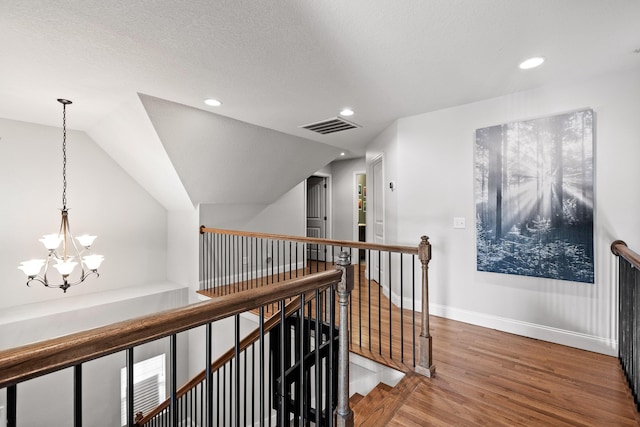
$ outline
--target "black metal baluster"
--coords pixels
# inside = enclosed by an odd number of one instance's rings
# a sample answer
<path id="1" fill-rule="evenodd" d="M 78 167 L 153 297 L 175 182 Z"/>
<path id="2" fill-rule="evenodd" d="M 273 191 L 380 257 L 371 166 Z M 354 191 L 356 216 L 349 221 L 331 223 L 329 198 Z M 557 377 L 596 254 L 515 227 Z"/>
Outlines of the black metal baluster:
<path id="1" fill-rule="evenodd" d="M 322 375 L 321 377 L 320 354 L 321 351 L 320 346 L 320 338 L 322 334 L 319 315 L 320 315 L 320 293 L 318 289 L 315 290 L 315 301 L 316 305 L 315 310 L 315 351 L 315 399 L 316 403 L 315 424 L 316 426 L 320 426 L 320 415 L 322 412 L 322 396 L 321 383 Z"/>
<path id="2" fill-rule="evenodd" d="M 404 316 L 403 293 L 403 256 L 402 252 L 399 253 L 400 259 L 400 325 L 401 339 L 400 343 L 401 349 L 401 360 L 404 364 Z"/>
<path id="3" fill-rule="evenodd" d="M 255 354 L 255 341 L 251 347 L 252 351 L 251 356 L 252 354 L 251 361 L 252 361 L 251 366 L 252 373 L 251 374 L 251 403 L 252 401 L 251 408 L 251 425 L 255 427 L 255 395 L 256 397 L 255 388 L 255 365 L 256 361 Z"/>
<path id="4" fill-rule="evenodd" d="M 360 254 L 360 250 L 357 251 L 358 257 L 358 282 L 357 280 L 358 288 L 358 320 L 359 326 L 358 324 L 359 334 L 359 347 L 362 347 L 362 291 L 361 287 L 362 283 L 362 260 Z"/>
<path id="5" fill-rule="evenodd" d="M 247 366 L 248 352 L 248 348 L 246 348 L 243 353 L 243 361 L 244 365 L 243 369 L 244 373 L 242 381 L 243 383 L 243 417 L 244 423 L 246 426 L 247 418 L 247 380 L 248 374 Z"/>
<path id="6" fill-rule="evenodd" d="M 391 252 L 388 252 L 388 271 L 389 291 L 388 289 L 389 297 L 389 357 L 393 360 L 392 328 L 392 278 L 391 273 L 392 267 Z"/>
<path id="7" fill-rule="evenodd" d="M 268 418 L 268 423 L 269 427 L 273 426 L 272 425 L 271 414 L 273 406 L 273 403 L 278 403 L 272 401 L 272 397 L 275 397 L 273 391 L 275 388 L 274 386 L 270 386 L 268 394 L 268 411 L 269 409 Z M 274 384 L 275 379 L 274 376 L 274 368 L 273 364 L 276 363 L 270 351 L 269 356 L 268 373 L 269 377 L 268 380 L 268 384 L 270 385 Z M 265 351 L 262 349 L 263 353 Z"/>
<path id="8" fill-rule="evenodd" d="M 127 426 L 133 427 L 134 423 L 134 348 L 130 348 L 126 350 L 126 360 L 127 382 Z"/>
<path id="9" fill-rule="evenodd" d="M 206 423 L 210 422 L 205 419 L 205 397 L 204 392 L 205 388 L 201 383 L 200 390 L 200 400 L 199 421 L 200 419 L 199 424 L 200 425 L 210 426 L 211 425 Z"/>
<path id="10" fill-rule="evenodd" d="M 239 252 L 240 250 L 240 245 L 238 242 L 239 236 L 234 236 L 233 243 L 234 247 L 232 248 L 234 259 L 234 271 L 232 276 L 234 285 L 234 293 L 242 290 L 241 275 L 241 268 L 240 263 L 241 261 Z"/>
<path id="11" fill-rule="evenodd" d="M 265 384 L 264 379 L 264 364 L 265 360 L 264 349 L 264 308 L 262 305 L 259 310 L 259 336 L 260 340 L 259 353 L 260 353 L 259 358 L 260 362 L 259 369 L 259 386 L 260 400 L 259 398 L 260 406 L 259 412 L 260 426 L 263 427 L 264 425 L 264 419 L 265 415 L 264 406 L 265 399 L 264 392 L 264 388 Z M 269 409 L 270 407 L 270 399 L 269 401 Z"/>
<path id="12" fill-rule="evenodd" d="M 222 286 L 221 279 L 223 275 L 222 271 L 223 267 L 222 262 L 223 255 L 222 246 L 222 239 L 220 235 L 216 234 L 216 244 L 217 256 L 215 260 L 214 259 L 214 264 L 216 271 L 214 275 L 214 282 L 216 287 L 216 291 L 223 289 Z"/>
<path id="13" fill-rule="evenodd" d="M 229 236 L 225 234 L 224 236 L 223 264 L 224 268 L 223 275 L 225 294 L 229 293 L 228 272 L 228 261 L 229 257 L 228 253 L 229 247 L 228 240 Z"/>
<path id="14" fill-rule="evenodd" d="M 241 375 L 240 366 L 240 317 L 237 313 L 235 316 L 235 359 L 236 363 L 235 364 L 235 396 L 234 408 L 235 410 L 235 425 L 238 426 L 240 425 L 240 373 Z"/>
<path id="15" fill-rule="evenodd" d="M 17 427 L 17 385 L 9 385 L 6 389 L 7 403 L 7 427 Z"/>
<path id="16" fill-rule="evenodd" d="M 328 253 L 327 248 L 325 244 L 322 245 L 323 249 L 323 257 L 324 267 L 323 271 L 326 271 L 327 269 L 327 261 Z M 333 260 L 333 245 L 332 248 L 332 262 Z"/>
<path id="17" fill-rule="evenodd" d="M 212 363 L 212 323 L 206 323 L 206 341 L 205 345 L 206 371 L 205 383 L 206 387 L 206 394 L 207 398 L 206 403 L 206 426 L 211 427 L 213 426 L 213 382 L 211 365 Z"/>
<path id="18" fill-rule="evenodd" d="M 248 264 L 249 262 L 249 257 L 245 251 L 248 248 L 244 247 L 247 245 L 247 237 L 243 235 L 242 240 L 242 256 L 241 261 L 243 268 L 243 280 L 247 289 L 251 288 L 250 287 L 249 276 Z"/>
<path id="19" fill-rule="evenodd" d="M 225 364 L 222 368 L 222 388 L 223 386 L 222 395 L 222 424 L 226 426 L 228 424 L 226 420 L 226 397 L 227 393 L 226 392 L 227 388 L 226 375 L 226 368 L 227 364 Z"/>
<path id="20" fill-rule="evenodd" d="M 328 295 L 330 302 L 329 324 L 330 324 L 329 336 L 330 340 L 329 345 L 329 356 L 327 359 L 329 362 L 328 372 L 329 370 L 329 384 L 327 392 L 328 392 L 330 405 L 328 412 L 329 427 L 333 427 L 333 403 L 335 398 L 334 395 L 334 376 L 337 372 L 334 375 L 333 359 L 335 353 L 333 349 L 334 343 L 335 315 L 335 285 L 331 285 L 329 289 L 330 295 Z"/>
<path id="21" fill-rule="evenodd" d="M 381 299 L 382 281 L 381 258 L 381 251 L 378 251 L 378 275 L 377 273 L 378 281 L 378 307 L 380 312 L 378 318 L 378 334 L 379 352 L 380 356 L 382 354 L 381 347 L 381 341 L 382 343 L 381 334 L 382 327 L 381 323 L 382 313 Z"/>
<path id="22" fill-rule="evenodd" d="M 250 288 L 254 289 L 254 281 L 253 260 L 253 243 L 255 239 L 253 237 L 249 239 L 249 254 L 247 258 L 247 262 L 249 270 L 249 276 Z"/>
<path id="23" fill-rule="evenodd" d="M 370 249 L 367 249 L 367 256 L 368 264 L 367 262 L 368 274 L 368 299 L 367 303 L 368 309 L 368 333 L 369 351 L 373 350 L 372 349 L 371 336 L 372 335 L 371 330 L 371 253 Z"/>
<path id="24" fill-rule="evenodd" d="M 170 398 L 169 411 L 171 423 L 172 426 L 177 426 L 178 424 L 177 390 L 177 335 L 173 334 L 170 338 Z"/>
<path id="25" fill-rule="evenodd" d="M 220 400 L 221 395 L 220 390 L 220 368 L 216 373 L 216 398 L 217 402 L 216 407 L 216 426 L 220 426 L 220 412 L 221 414 L 220 407 L 221 409 Z M 221 369 L 225 369 L 223 365 Z"/>
<path id="26" fill-rule="evenodd" d="M 281 265 L 280 248 L 280 243 L 282 242 L 283 248 L 283 252 L 284 250 L 284 243 L 286 242 L 282 241 L 278 240 L 276 245 L 277 253 L 277 266 L 278 282 L 280 282 L 280 269 Z M 283 280 L 285 276 L 283 273 Z M 283 307 L 284 305 L 284 300 L 283 302 Z M 284 264 L 283 267 L 284 269 Z"/>
<path id="27" fill-rule="evenodd" d="M 280 371 L 279 404 L 279 426 L 283 427 L 287 424 L 286 403 L 288 397 L 285 391 L 286 379 L 285 375 L 286 371 L 285 360 L 285 344 L 286 340 L 285 331 L 285 311 L 283 308 L 280 312 L 280 343 L 279 341 L 280 349 Z M 281 301 L 281 307 L 284 307 L 284 301 Z"/>
<path id="28" fill-rule="evenodd" d="M 301 267 L 303 268 L 299 269 L 298 268 L 299 264 L 300 265 L 299 251 L 300 243 L 296 243 L 295 249 L 296 251 L 295 259 L 296 261 L 296 277 L 298 277 L 300 272 L 303 277 L 306 273 L 305 268 L 305 263 L 303 262 Z M 301 272 L 298 271 L 301 270 Z"/>
<path id="29" fill-rule="evenodd" d="M 74 427 L 82 427 L 82 364 L 77 364 L 79 365 L 74 365 Z"/>
<path id="30" fill-rule="evenodd" d="M 305 343 L 310 335 L 305 334 L 305 295 L 304 293 L 300 295 L 299 322 L 299 331 L 297 335 L 301 335 L 299 341 L 300 365 L 297 397 L 299 401 L 299 410 L 301 425 L 304 426 L 305 414 L 305 365 L 304 361 L 305 357 Z"/>

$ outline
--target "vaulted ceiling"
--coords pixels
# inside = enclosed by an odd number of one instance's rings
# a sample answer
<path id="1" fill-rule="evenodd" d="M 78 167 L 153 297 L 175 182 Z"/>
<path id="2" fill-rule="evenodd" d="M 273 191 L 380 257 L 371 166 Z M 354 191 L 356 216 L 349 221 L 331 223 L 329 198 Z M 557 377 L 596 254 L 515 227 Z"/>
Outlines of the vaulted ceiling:
<path id="1" fill-rule="evenodd" d="M 60 126 L 60 108 L 54 99 L 62 97 L 75 101 L 69 112 L 69 127 L 86 131 L 96 142 L 170 210 L 188 204 L 254 200 L 258 176 L 268 177 L 270 184 L 260 190 L 267 201 L 339 155 L 361 156 L 371 139 L 398 118 L 413 115 L 545 85 L 561 84 L 622 68 L 640 67 L 640 3 L 636 0 L 454 0 L 272 0 L 110 1 L 6 0 L 0 3 L 0 117 Z M 299 126 L 336 116 L 347 105 L 357 112 L 350 119 L 363 127 L 330 135 L 319 135 Z M 516 67 L 521 60 L 538 54 L 548 59 L 541 68 L 524 72 Z M 222 107 L 207 107 L 202 100 L 212 97 L 222 100 Z M 199 185 L 211 185 L 226 180 L 228 193 Z M 278 170 L 277 177 L 267 169 L 269 163 Z M 251 174 L 251 179 L 233 179 L 242 174 Z"/>

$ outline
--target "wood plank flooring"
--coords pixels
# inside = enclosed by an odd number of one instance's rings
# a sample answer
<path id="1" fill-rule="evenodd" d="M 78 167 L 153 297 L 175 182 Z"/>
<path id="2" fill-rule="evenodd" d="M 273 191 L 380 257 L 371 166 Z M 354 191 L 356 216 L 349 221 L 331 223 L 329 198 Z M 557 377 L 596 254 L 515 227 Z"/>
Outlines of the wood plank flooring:
<path id="1" fill-rule="evenodd" d="M 514 335 L 432 316 L 433 352 L 437 375 L 433 378 L 425 378 L 410 372 L 395 388 L 402 387 L 403 392 L 378 398 L 381 393 L 365 396 L 353 407 L 356 426 L 629 426 L 638 426 L 640 420 L 631 395 L 616 358 Z"/>
<path id="2" fill-rule="evenodd" d="M 378 292 L 378 283 L 370 282 L 356 272 L 356 287 L 351 298 L 351 351 L 406 372 L 406 376 L 395 388 L 377 387 L 365 397 L 355 397 L 353 406 L 355 426 L 620 426 L 640 426 L 640 418 L 620 366 L 616 358 L 432 316 L 430 321 L 436 377 L 426 378 L 414 373 L 411 349 L 420 331 L 420 315 L 413 316 L 410 310 L 401 311 L 395 306 L 389 307 L 389 300 Z M 402 334 L 405 342 L 405 361 L 401 360 L 399 342 Z"/>

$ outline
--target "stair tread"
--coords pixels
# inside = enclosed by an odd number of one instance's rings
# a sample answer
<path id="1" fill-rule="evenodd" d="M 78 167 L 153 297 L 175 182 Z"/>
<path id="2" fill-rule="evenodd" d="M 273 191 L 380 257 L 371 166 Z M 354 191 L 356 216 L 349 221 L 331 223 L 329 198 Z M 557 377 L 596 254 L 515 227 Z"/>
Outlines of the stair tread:
<path id="1" fill-rule="evenodd" d="M 354 426 L 383 425 L 390 420 L 396 412 L 403 404 L 405 400 L 417 386 L 423 377 L 415 374 L 407 374 L 394 388 L 382 383 L 377 386 L 368 394 L 355 405 L 352 409 L 354 413 Z"/>
<path id="2" fill-rule="evenodd" d="M 366 396 L 356 392 L 350 397 L 349 401 L 352 408 Z"/>

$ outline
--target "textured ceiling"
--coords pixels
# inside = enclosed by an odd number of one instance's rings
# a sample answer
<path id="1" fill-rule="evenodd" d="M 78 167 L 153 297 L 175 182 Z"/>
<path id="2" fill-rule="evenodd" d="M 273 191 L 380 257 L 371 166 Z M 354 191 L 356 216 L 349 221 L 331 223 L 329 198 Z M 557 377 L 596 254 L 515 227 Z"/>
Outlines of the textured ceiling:
<path id="1" fill-rule="evenodd" d="M 250 0 L 135 1 L 126 0 L 32 1 L 3 0 L 0 5 L 0 117 L 59 126 L 60 111 L 55 99 L 62 96 L 75 101 L 69 113 L 69 127 L 95 133 L 98 142 L 108 153 L 116 152 L 125 168 L 139 155 L 133 135 L 141 135 L 133 128 L 128 135 L 122 110 L 138 102 L 138 92 L 336 147 L 352 156 L 364 154 L 365 145 L 395 119 L 549 84 L 558 84 L 622 68 L 640 67 L 640 10 L 639 0 L 321 0 L 260 1 Z M 351 106 L 357 113 L 350 119 L 364 127 L 323 137 L 298 126 L 333 117 L 343 106 Z M 516 65 L 531 55 L 545 55 L 548 61 L 539 69 L 523 72 Z M 209 96 L 223 100 L 222 108 L 206 107 L 202 101 Z M 135 108 L 136 114 L 129 122 L 149 121 L 143 108 Z M 118 120 L 118 135 L 94 130 L 115 128 L 107 121 Z M 177 145 L 177 141 L 161 141 L 165 145 Z"/>

